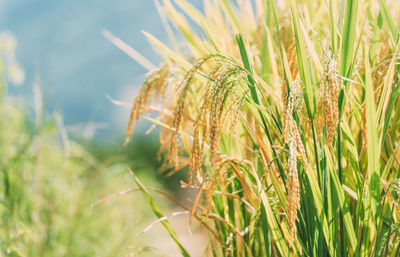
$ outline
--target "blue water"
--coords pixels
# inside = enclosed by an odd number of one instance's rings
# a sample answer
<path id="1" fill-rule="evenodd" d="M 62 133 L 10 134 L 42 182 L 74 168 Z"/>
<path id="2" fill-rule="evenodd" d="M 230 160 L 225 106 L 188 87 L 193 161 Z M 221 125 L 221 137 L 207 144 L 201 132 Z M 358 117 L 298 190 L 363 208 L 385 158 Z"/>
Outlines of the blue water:
<path id="1" fill-rule="evenodd" d="M 115 106 L 106 99 L 106 94 L 118 99 L 129 101 L 134 97 L 134 88 L 139 86 L 144 77 L 146 70 L 139 65 L 105 39 L 101 33 L 103 29 L 107 29 L 139 51 L 157 65 L 161 62 L 140 30 L 144 30 L 151 33 L 164 42 L 168 43 L 167 37 L 153 2 L 148 0 L 0 0 L 0 30 L 10 30 L 18 40 L 17 57 L 26 72 L 26 79 L 23 85 L 11 90 L 14 94 L 26 97 L 27 101 L 32 101 L 32 86 L 35 75 L 39 75 L 44 98 L 44 102 L 48 113 L 56 111 L 62 114 L 67 125 L 89 122 L 104 123 L 107 130 L 112 131 L 119 127 L 124 126 L 127 118 L 121 115 L 121 107 Z"/>

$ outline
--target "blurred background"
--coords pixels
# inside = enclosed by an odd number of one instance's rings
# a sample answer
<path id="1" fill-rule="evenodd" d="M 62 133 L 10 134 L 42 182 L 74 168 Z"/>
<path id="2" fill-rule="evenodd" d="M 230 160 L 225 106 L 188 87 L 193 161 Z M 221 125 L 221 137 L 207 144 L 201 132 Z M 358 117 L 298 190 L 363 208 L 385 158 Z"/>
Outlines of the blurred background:
<path id="1" fill-rule="evenodd" d="M 105 97 L 108 95 L 119 100 L 131 102 L 137 88 L 143 80 L 146 70 L 121 51 L 114 46 L 102 36 L 102 30 L 107 29 L 137 50 L 156 64 L 160 61 L 141 31 L 149 31 L 161 40 L 166 41 L 166 35 L 153 1 L 129 0 L 119 0 L 115 1 L 103 0 L 74 1 L 64 0 L 0 0 L 0 22 L 2 29 L 11 31 L 19 42 L 16 52 L 19 61 L 24 68 L 26 75 L 25 83 L 17 88 L 12 88 L 13 94 L 31 98 L 33 92 L 29 89 L 35 80 L 35 76 L 39 76 L 43 94 L 43 98 L 47 112 L 57 111 L 62 113 L 66 126 L 91 123 L 92 127 L 108 134 L 121 134 L 127 120 L 126 112 L 122 112 L 120 107 L 114 105 Z"/>
<path id="2" fill-rule="evenodd" d="M 168 45 L 167 36 L 153 0 L 93 0 L 81 1 L 59 0 L 0 0 L 0 64 L 1 92 L 0 149 L 4 156 L 0 158 L 1 186 L 0 213 L 4 229 L 0 234 L 0 247 L 4 256 L 134 256 L 176 256 L 177 249 L 158 223 L 147 233 L 140 233 L 156 219 L 139 192 L 124 193 L 127 189 L 135 187 L 126 166 L 130 167 L 146 185 L 158 188 L 185 202 L 187 196 L 179 191 L 179 181 L 184 175 L 168 178 L 158 172 L 161 162 L 157 158 L 158 147 L 157 130 L 148 136 L 143 133 L 151 125 L 141 121 L 128 147 L 122 147 L 130 109 L 112 104 L 109 98 L 131 103 L 144 79 L 146 70 L 102 36 L 102 31 L 106 29 L 144 55 L 157 66 L 161 61 L 141 31 L 149 32 Z M 178 233 L 187 237 L 187 215 L 182 214 L 170 221 L 180 227 Z M 186 244 L 200 255 L 197 245 L 202 239 L 201 232 L 194 227 L 194 236 Z M 176 211 L 176 207 L 158 196 L 153 195 L 166 214 Z M 200 7 L 201 1 L 189 1 Z M 106 200 L 98 205 L 92 205 L 102 199 Z"/>

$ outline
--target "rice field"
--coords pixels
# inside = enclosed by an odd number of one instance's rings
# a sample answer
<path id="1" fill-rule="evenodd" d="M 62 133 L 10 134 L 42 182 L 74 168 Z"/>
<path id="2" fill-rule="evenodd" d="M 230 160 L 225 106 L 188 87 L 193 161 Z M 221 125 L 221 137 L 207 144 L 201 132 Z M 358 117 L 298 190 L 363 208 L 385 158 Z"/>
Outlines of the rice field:
<path id="1" fill-rule="evenodd" d="M 202 256 L 400 256 L 400 172 L 400 149 L 399 56 L 400 6 L 397 1 L 373 0 L 300 0 L 257 0 L 253 1 L 205 0 L 203 10 L 198 10 L 185 0 L 155 2 L 171 42 L 161 42 L 149 33 L 143 32 L 163 60 L 159 67 L 107 31 L 103 35 L 149 70 L 139 93 L 133 102 L 127 132 L 127 145 L 135 124 L 144 117 L 159 128 L 160 153 L 168 176 L 184 173 L 186 178 L 179 185 L 194 195 L 189 204 L 178 203 L 187 214 L 188 227 L 197 220 L 208 234 L 208 244 Z M 154 197 L 132 172 L 135 181 L 153 211 L 174 241 L 182 256 L 191 256 L 169 222 Z M 183 44 L 176 35 L 175 30 L 179 31 Z"/>
<path id="2" fill-rule="evenodd" d="M 173 256 L 196 257 L 327 256 L 400 257 L 400 121 L 399 84 L 400 6 L 397 0 L 205 0 L 200 10 L 187 0 L 154 0 L 155 5 L 170 41 L 162 42 L 149 32 L 143 32 L 163 62 L 156 64 L 109 31 L 103 30 L 104 37 L 148 70 L 139 92 L 129 104 L 125 144 L 102 146 L 96 142 L 83 142 L 71 136 L 59 113 L 47 113 L 39 79 L 33 83 L 31 104 L 10 94 L 8 89 L 25 81 L 25 74 L 16 57 L 16 40 L 10 33 L 0 32 L 0 256 L 26 257 L 47 256 Z M 123 106 L 127 104 L 109 97 L 110 102 Z M 157 135 L 156 142 L 143 134 Z M 148 131 L 137 129 L 149 123 Z"/>

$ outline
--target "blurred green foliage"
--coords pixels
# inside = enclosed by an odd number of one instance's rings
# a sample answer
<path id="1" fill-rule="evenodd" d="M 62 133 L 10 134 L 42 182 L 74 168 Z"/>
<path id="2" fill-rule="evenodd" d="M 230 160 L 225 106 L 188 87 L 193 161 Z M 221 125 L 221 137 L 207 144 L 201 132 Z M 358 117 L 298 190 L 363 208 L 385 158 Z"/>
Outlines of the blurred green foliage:
<path id="1" fill-rule="evenodd" d="M 146 159 L 146 156 L 154 156 L 155 146 L 144 141 L 140 143 L 140 150 L 125 149 L 120 145 L 106 147 L 100 144 L 94 143 L 84 146 L 69 139 L 59 115 L 44 116 L 38 85 L 34 86 L 35 109 L 31 110 L 7 95 L 7 83 L 10 77 L 8 66 L 14 47 L 3 47 L 0 34 L 0 86 L 1 90 L 0 105 L 0 256 L 122 256 L 133 252 L 144 251 L 145 239 L 137 234 L 154 219 L 140 194 L 134 192 L 110 197 L 99 204 L 92 205 L 107 196 L 135 187 L 126 165 L 127 163 L 136 171 L 140 169 L 140 178 L 163 189 L 163 186 L 155 181 L 157 161 L 152 159 Z M 32 111 L 37 119 L 32 119 Z"/>

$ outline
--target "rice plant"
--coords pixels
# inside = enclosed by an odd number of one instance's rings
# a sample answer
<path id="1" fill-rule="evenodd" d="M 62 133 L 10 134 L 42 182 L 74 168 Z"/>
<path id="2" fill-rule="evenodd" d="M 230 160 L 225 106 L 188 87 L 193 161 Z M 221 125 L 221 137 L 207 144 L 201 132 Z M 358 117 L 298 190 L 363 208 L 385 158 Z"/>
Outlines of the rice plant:
<path id="1" fill-rule="evenodd" d="M 198 10 L 185 0 L 165 0 L 162 5 L 155 1 L 171 41 L 171 49 L 150 34 L 144 33 L 164 60 L 158 69 L 145 58 L 106 31 L 105 36 L 150 70 L 138 96 L 134 99 L 127 134 L 127 143 L 135 123 L 143 116 L 160 127 L 161 152 L 166 156 L 165 168 L 173 173 L 182 170 L 187 172 L 187 180 L 180 185 L 196 193 L 192 206 L 181 206 L 190 210 L 190 219 L 198 219 L 209 232 L 210 242 L 204 256 L 400 256 L 400 190 L 400 148 L 399 57 L 400 6 L 397 1 L 373 0 L 311 0 L 294 1 L 254 0 L 205 0 L 203 10 Z M 171 24 L 180 31 L 185 43 L 180 45 L 172 32 Z M 190 255 L 179 242 L 169 225 L 165 222 L 184 256 Z M 150 118 L 147 113 L 158 112 L 158 117 Z"/>

